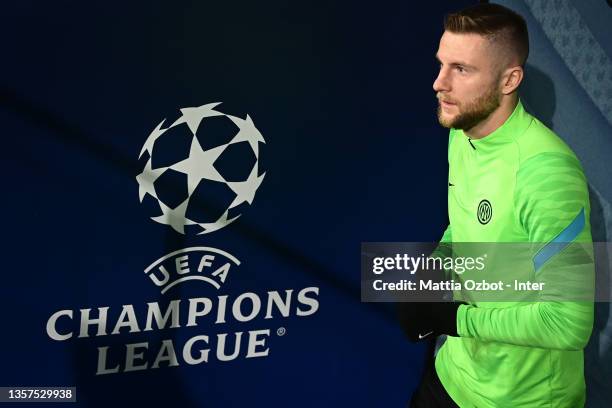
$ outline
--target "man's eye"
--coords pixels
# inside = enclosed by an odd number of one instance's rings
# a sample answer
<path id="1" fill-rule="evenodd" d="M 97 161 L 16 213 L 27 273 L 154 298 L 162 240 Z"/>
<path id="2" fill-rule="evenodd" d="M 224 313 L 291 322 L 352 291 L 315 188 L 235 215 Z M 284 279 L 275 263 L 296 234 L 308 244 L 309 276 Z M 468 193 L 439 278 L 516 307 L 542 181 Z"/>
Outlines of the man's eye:
<path id="1" fill-rule="evenodd" d="M 464 67 L 462 66 L 456 66 L 457 71 L 461 73 L 462 73 L 466 71 Z"/>

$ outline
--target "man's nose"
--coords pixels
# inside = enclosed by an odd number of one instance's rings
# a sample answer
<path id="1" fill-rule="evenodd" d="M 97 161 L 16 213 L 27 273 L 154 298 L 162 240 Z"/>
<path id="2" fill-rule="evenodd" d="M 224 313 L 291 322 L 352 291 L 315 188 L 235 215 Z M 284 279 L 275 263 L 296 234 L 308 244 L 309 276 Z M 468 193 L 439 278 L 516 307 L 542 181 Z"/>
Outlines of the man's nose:
<path id="1" fill-rule="evenodd" d="M 435 92 L 446 92 L 450 91 L 450 84 L 446 71 L 442 68 L 439 73 L 433 84 L 433 88 Z"/>

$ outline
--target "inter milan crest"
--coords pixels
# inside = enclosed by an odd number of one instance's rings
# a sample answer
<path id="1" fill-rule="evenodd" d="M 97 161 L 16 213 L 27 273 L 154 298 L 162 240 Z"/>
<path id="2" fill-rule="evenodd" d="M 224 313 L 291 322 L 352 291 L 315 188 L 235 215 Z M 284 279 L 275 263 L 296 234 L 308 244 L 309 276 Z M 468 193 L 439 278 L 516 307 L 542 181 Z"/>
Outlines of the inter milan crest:
<path id="1" fill-rule="evenodd" d="M 492 216 L 492 207 L 489 201 L 487 200 L 483 200 L 478 204 L 477 215 L 478 220 L 482 225 L 487 224 L 490 220 Z"/>

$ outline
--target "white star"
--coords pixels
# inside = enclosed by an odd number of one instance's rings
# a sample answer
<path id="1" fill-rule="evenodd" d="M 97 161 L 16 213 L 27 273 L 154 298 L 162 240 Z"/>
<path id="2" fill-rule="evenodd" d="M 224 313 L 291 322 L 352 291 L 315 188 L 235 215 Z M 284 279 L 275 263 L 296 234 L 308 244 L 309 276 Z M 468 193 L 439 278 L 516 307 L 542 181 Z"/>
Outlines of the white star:
<path id="1" fill-rule="evenodd" d="M 181 110 L 182 116 L 175 121 L 170 127 L 183 123 L 187 123 L 188 126 L 193 134 L 195 135 L 199 125 L 203 118 L 207 117 L 216 116 L 221 116 L 225 114 L 212 109 L 222 102 L 217 102 L 204 105 L 197 107 L 182 108 Z"/>
<path id="2" fill-rule="evenodd" d="M 256 192 L 263 180 L 265 174 L 264 172 L 261 176 L 257 176 L 258 169 L 258 165 L 254 165 L 252 170 L 247 180 L 242 182 L 227 182 L 227 184 L 237 195 L 229 207 L 230 209 L 245 202 L 252 204 Z"/>
<path id="3" fill-rule="evenodd" d="M 154 183 L 159 176 L 168 168 L 166 167 L 152 169 L 151 159 L 150 157 L 142 172 L 135 177 L 139 185 L 139 197 L 141 204 L 144 197 L 147 193 L 158 200 L 154 186 Z"/>
<path id="4" fill-rule="evenodd" d="M 169 208 L 160 200 L 158 200 L 162 211 L 162 215 L 155 217 L 151 217 L 151 219 L 159 223 L 170 226 L 179 233 L 184 234 L 184 226 L 193 224 L 192 220 L 187 219 L 185 215 L 189 201 L 189 199 L 187 199 L 174 209 Z"/>
<path id="5" fill-rule="evenodd" d="M 264 138 L 255 126 L 252 120 L 248 114 L 245 120 L 238 117 L 227 115 L 239 128 L 239 132 L 237 133 L 231 141 L 230 144 L 246 141 L 249 143 L 254 153 L 256 158 L 258 158 L 258 142 L 266 143 L 265 142 Z"/>
<path id="6" fill-rule="evenodd" d="M 224 214 L 218 219 L 212 223 L 201 223 L 197 224 L 204 228 L 202 232 L 198 233 L 198 235 L 201 235 L 216 231 L 228 225 L 232 222 L 240 217 L 240 215 L 238 215 L 233 218 L 228 220 L 229 209 L 224 212 Z"/>
<path id="7" fill-rule="evenodd" d="M 207 179 L 220 182 L 225 182 L 223 176 L 218 172 L 214 166 L 214 162 L 224 151 L 227 145 L 220 146 L 204 151 L 198 141 L 197 137 L 193 136 L 189 157 L 169 167 L 179 172 L 186 174 L 188 178 L 188 194 L 191 195 L 195 190 L 201 179 Z"/>
<path id="8" fill-rule="evenodd" d="M 143 155 L 145 151 L 148 151 L 150 156 L 152 154 L 152 150 L 154 143 L 167 129 L 163 129 L 161 128 L 165 120 L 164 118 L 151 133 L 148 137 L 143 146 L 140 153 L 139 158 Z"/>

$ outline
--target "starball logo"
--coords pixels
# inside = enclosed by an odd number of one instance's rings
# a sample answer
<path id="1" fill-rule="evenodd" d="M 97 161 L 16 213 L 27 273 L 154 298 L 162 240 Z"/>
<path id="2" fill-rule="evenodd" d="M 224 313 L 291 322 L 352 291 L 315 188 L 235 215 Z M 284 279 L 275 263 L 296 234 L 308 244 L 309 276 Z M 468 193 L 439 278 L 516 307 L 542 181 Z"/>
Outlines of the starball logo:
<path id="1" fill-rule="evenodd" d="M 240 358 L 266 357 L 270 354 L 269 339 L 272 335 L 283 336 L 286 330 L 283 326 L 273 331 L 266 328 L 231 333 L 217 328 L 229 323 L 259 322 L 268 326 L 275 319 L 312 316 L 319 310 L 319 288 L 314 286 L 297 289 L 267 290 L 264 295 L 253 292 L 223 294 L 223 286 L 230 277 L 230 271 L 242 265 L 239 259 L 227 251 L 210 246 L 196 245 L 171 251 L 144 267 L 144 274 L 163 296 L 182 284 L 200 285 L 206 296 L 150 302 L 143 305 L 124 304 L 120 309 L 108 306 L 60 310 L 50 315 L 46 325 L 47 336 L 56 341 L 72 341 L 83 338 L 133 334 L 186 327 L 204 328 L 205 332 L 191 337 L 179 346 L 172 337 L 153 344 L 151 340 L 111 346 L 98 346 L 96 375 L 100 375 L 206 363 L 212 360 L 227 362 Z M 195 107 L 183 108 L 179 117 L 166 128 L 163 119 L 148 136 L 140 152 L 139 160 L 146 160 L 142 172 L 136 176 L 139 200 L 142 204 L 152 203 L 159 213 L 149 216 L 153 221 L 171 228 L 178 234 L 204 235 L 214 232 L 237 220 L 244 209 L 252 204 L 265 175 L 260 172 L 260 150 L 266 142 L 249 115 L 243 118 L 223 113 L 217 109 L 218 102 Z M 242 170 L 235 171 L 237 161 Z"/>
<path id="2" fill-rule="evenodd" d="M 139 197 L 141 202 L 148 195 L 157 201 L 162 214 L 151 218 L 157 222 L 170 226 L 176 231 L 184 235 L 186 226 L 200 226 L 200 234 L 211 233 L 228 225 L 241 216 L 234 210 L 244 203 L 252 204 L 257 190 L 263 181 L 265 174 L 259 174 L 259 152 L 260 144 L 266 142 L 248 114 L 245 119 L 220 112 L 214 109 L 220 103 L 213 103 L 198 107 L 181 109 L 182 115 L 167 128 L 163 128 L 164 120 L 151 132 L 140 152 L 140 159 L 147 154 L 149 157 L 142 172 L 136 177 L 139 187 Z M 210 192 L 213 189 L 229 197 L 216 209 L 207 208 L 206 214 L 197 214 L 198 198 L 202 202 L 212 199 Z M 232 155 L 241 157 L 250 169 L 247 174 L 237 175 L 222 167 L 223 161 L 231 159 Z M 159 188 L 164 179 L 170 179 L 173 175 L 177 185 L 174 196 L 175 204 L 170 203 L 170 197 L 162 198 Z M 177 152 L 173 155 L 161 157 L 169 148 Z M 206 132 L 215 128 L 223 127 L 223 132 Z M 249 160 L 249 154 L 254 156 L 255 161 Z M 185 149 L 185 144 L 189 144 L 189 150 Z M 198 215 L 206 220 L 196 218 Z"/>

